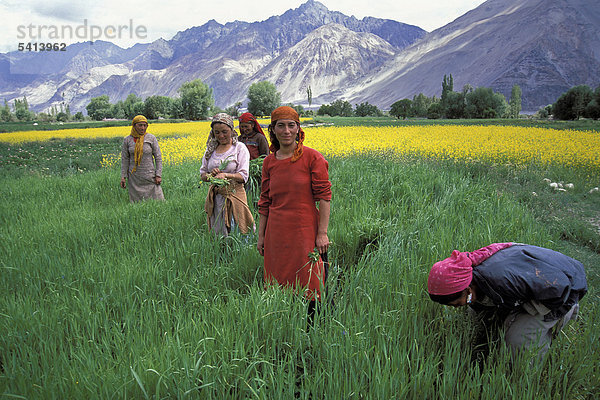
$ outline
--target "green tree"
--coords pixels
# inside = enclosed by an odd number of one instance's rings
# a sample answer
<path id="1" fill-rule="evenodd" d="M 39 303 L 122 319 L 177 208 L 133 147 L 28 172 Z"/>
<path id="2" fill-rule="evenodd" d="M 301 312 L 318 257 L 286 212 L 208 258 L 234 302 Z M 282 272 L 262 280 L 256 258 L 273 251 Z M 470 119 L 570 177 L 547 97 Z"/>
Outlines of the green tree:
<path id="1" fill-rule="evenodd" d="M 318 115 L 341 116 L 346 117 L 354 116 L 354 112 L 351 104 L 347 101 L 339 99 L 331 103 L 332 104 L 327 104 L 321 105 L 317 112 L 317 116 Z"/>
<path id="2" fill-rule="evenodd" d="M 391 105 L 389 114 L 399 119 L 401 118 L 405 119 L 411 115 L 413 106 L 413 102 L 409 99 L 404 99 L 397 101 Z"/>
<path id="3" fill-rule="evenodd" d="M 129 119 L 133 119 L 137 114 L 135 114 L 134 106 L 135 104 L 143 102 L 143 100 L 135 94 L 131 93 L 127 97 L 123 102 L 123 109 L 125 114 L 125 118 Z"/>
<path id="4" fill-rule="evenodd" d="M 4 106 L 0 110 L 0 120 L 4 122 L 9 122 L 13 121 L 15 117 L 14 116 L 11 111 L 10 107 L 5 98 L 4 102 Z"/>
<path id="5" fill-rule="evenodd" d="M 350 117 L 354 115 L 354 112 L 352 106 L 349 102 L 344 100 L 339 99 L 330 104 L 332 106 L 334 111 L 334 115 L 345 117 Z"/>
<path id="6" fill-rule="evenodd" d="M 118 101 L 118 102 L 112 105 L 111 108 L 110 114 L 112 118 L 121 119 L 126 119 L 126 114 L 124 108 L 124 102 L 122 101 Z"/>
<path id="7" fill-rule="evenodd" d="M 510 118 L 518 118 L 521 111 L 521 100 L 522 92 L 520 86 L 514 85 L 512 88 L 509 103 L 510 107 L 509 110 L 509 114 Z"/>
<path id="8" fill-rule="evenodd" d="M 67 122 L 69 119 L 69 117 L 66 112 L 62 111 L 60 111 L 56 116 L 56 120 L 60 122 Z"/>
<path id="9" fill-rule="evenodd" d="M 592 99 L 588 104 L 585 111 L 585 116 L 589 118 L 598 119 L 600 118 L 600 86 L 599 86 L 595 89 L 594 94 Z"/>
<path id="10" fill-rule="evenodd" d="M 80 111 L 79 111 L 74 115 L 74 119 L 77 121 L 83 121 L 85 118 L 82 112 Z"/>
<path id="11" fill-rule="evenodd" d="M 144 115 L 145 111 L 145 106 L 144 102 L 135 102 L 137 103 L 133 104 L 133 110 L 134 116 L 140 115 Z"/>
<path id="12" fill-rule="evenodd" d="M 332 109 L 331 105 L 327 104 L 322 104 L 317 111 L 317 115 L 321 115 L 323 116 L 327 115 L 331 116 Z"/>
<path id="13" fill-rule="evenodd" d="M 173 98 L 171 102 L 169 112 L 170 118 L 177 119 L 184 118 L 183 108 L 181 99 L 179 98 Z"/>
<path id="14" fill-rule="evenodd" d="M 465 97 L 462 93 L 451 91 L 446 93 L 445 102 L 442 102 L 442 106 L 443 112 L 446 118 L 455 119 L 464 118 L 467 113 L 465 101 Z M 473 93 L 469 93 L 470 96 Z"/>
<path id="15" fill-rule="evenodd" d="M 295 105 L 292 103 L 287 103 L 286 105 L 292 108 L 297 112 L 299 116 L 303 116 L 305 113 L 304 107 L 301 105 Z"/>
<path id="16" fill-rule="evenodd" d="M 447 99 L 447 95 L 452 92 L 453 92 L 453 78 L 451 73 L 449 76 L 444 75 L 442 83 L 442 87 L 441 102 L 443 107 L 447 106 L 446 105 Z"/>
<path id="17" fill-rule="evenodd" d="M 594 97 L 594 95 L 590 87 L 586 85 L 580 85 L 574 87 L 563 93 L 553 105 L 552 109 L 554 116 L 554 118 L 562 120 L 573 120 L 578 119 L 583 116 L 587 106 L 591 102 Z"/>
<path id="18" fill-rule="evenodd" d="M 111 105 L 109 101 L 109 97 L 107 95 L 103 95 L 91 99 L 89 104 L 86 107 L 87 112 L 89 117 L 94 120 L 98 121 L 111 116 Z"/>
<path id="19" fill-rule="evenodd" d="M 281 95 L 277 90 L 275 85 L 267 81 L 263 81 L 261 82 L 254 83 L 249 87 L 247 96 L 249 100 L 248 105 L 248 111 L 256 116 L 270 115 L 271 112 L 281 104 Z"/>
<path id="20" fill-rule="evenodd" d="M 501 117 L 504 115 L 508 105 L 503 95 L 495 92 L 490 88 L 480 87 L 467 94 L 464 100 L 465 104 L 466 115 L 471 118 L 494 118 Z M 460 118 L 463 116 L 458 116 L 455 118 Z"/>
<path id="21" fill-rule="evenodd" d="M 428 107 L 427 114 L 427 118 L 430 119 L 438 119 L 442 118 L 443 112 L 443 110 L 440 102 L 434 102 Z"/>
<path id="22" fill-rule="evenodd" d="M 234 105 L 230 106 L 225 109 L 225 113 L 234 117 L 238 117 L 240 114 L 240 110 L 242 106 L 242 102 L 236 102 Z"/>
<path id="23" fill-rule="evenodd" d="M 17 99 L 14 100 L 14 113 L 16 117 L 19 121 L 29 121 L 33 119 L 33 114 L 29 111 L 28 104 L 26 97 L 21 100 Z"/>
<path id="24" fill-rule="evenodd" d="M 53 122 L 54 121 L 56 120 L 56 116 L 58 112 L 57 109 L 56 105 L 53 105 L 50 110 L 50 114 L 52 118 Z"/>
<path id="25" fill-rule="evenodd" d="M 428 97 L 422 93 L 414 96 L 412 102 L 412 115 L 418 117 L 427 117 L 428 108 L 434 101 L 434 99 Z"/>
<path id="26" fill-rule="evenodd" d="M 44 112 L 40 112 L 37 116 L 37 121 L 45 123 L 52 122 L 53 120 L 52 116 L 49 114 Z"/>
<path id="27" fill-rule="evenodd" d="M 168 117 L 170 112 L 171 98 L 164 96 L 160 96 L 156 95 L 148 97 L 144 102 L 145 116 L 149 119 L 157 119 L 160 117 Z"/>
<path id="28" fill-rule="evenodd" d="M 208 118 L 210 112 L 214 104 L 213 90 L 199 79 L 191 81 L 185 83 L 177 90 L 180 95 L 183 112 L 183 117 L 190 120 L 199 120 Z"/>
<path id="29" fill-rule="evenodd" d="M 367 102 L 365 102 L 355 105 L 355 112 L 354 110 L 355 115 L 359 117 L 374 116 L 380 116 L 381 112 L 378 108 L 378 107 Z"/>

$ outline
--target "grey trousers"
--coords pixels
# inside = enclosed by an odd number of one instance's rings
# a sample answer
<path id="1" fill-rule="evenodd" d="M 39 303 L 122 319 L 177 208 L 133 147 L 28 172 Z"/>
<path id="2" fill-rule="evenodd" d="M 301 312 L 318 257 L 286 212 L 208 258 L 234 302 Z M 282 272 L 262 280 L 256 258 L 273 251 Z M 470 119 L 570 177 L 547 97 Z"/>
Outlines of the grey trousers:
<path id="1" fill-rule="evenodd" d="M 576 320 L 579 309 L 579 304 L 575 304 L 563 317 L 557 320 L 544 321 L 544 317 L 540 314 L 532 315 L 523 311 L 511 313 L 504 319 L 504 340 L 514 353 L 521 349 L 537 349 L 540 357 L 546 354 L 553 338 L 555 338 L 570 320 Z"/>

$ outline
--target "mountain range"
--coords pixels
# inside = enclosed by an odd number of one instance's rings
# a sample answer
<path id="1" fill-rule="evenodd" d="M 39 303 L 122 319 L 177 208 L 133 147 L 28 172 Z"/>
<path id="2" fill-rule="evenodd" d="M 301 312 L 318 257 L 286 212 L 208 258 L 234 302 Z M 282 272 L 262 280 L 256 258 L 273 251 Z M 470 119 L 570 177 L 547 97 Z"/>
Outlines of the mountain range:
<path id="1" fill-rule="evenodd" d="M 452 74 L 457 92 L 465 85 L 490 87 L 508 97 L 514 84 L 521 86 L 523 110 L 534 110 L 551 103 L 572 86 L 586 84 L 594 88 L 600 84 L 600 3 L 596 0 L 489 0 L 445 26 L 429 33 L 418 27 L 391 20 L 367 17 L 361 20 L 328 9 L 318 1 L 309 0 L 299 7 L 259 22 L 252 23 L 236 21 L 222 25 L 213 20 L 178 33 L 170 40 L 161 39 L 123 49 L 111 43 L 100 41 L 79 43 L 68 46 L 65 52 L 13 52 L 0 54 L 0 97 L 9 101 L 26 96 L 32 110 L 41 111 L 60 103 L 69 104 L 72 111 L 84 110 L 91 98 L 106 94 L 112 102 L 123 100 L 132 92 L 143 98 L 153 95 L 177 96 L 177 89 L 185 82 L 200 78 L 212 88 L 216 104 L 223 108 L 240 101 L 245 103 L 248 87 L 253 83 L 266 80 L 275 84 L 284 102 L 307 105 L 307 87 L 311 88 L 314 105 L 341 99 L 357 104 L 366 101 L 386 110 L 395 101 L 422 93 L 428 96 L 440 95 L 442 76 Z"/>

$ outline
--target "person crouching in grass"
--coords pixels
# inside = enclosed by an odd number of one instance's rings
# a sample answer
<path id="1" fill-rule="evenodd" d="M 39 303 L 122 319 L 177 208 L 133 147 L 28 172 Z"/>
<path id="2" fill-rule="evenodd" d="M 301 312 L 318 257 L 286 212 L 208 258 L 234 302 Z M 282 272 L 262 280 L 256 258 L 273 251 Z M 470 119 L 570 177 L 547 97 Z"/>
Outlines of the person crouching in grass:
<path id="1" fill-rule="evenodd" d="M 531 245 L 514 243 L 495 243 L 472 252 L 453 251 L 451 256 L 434 264 L 428 276 L 428 292 L 431 299 L 441 304 L 454 307 L 468 306 L 474 311 L 478 321 L 484 328 L 476 338 L 473 358 L 479 362 L 487 356 L 490 336 L 494 338 L 503 327 L 503 338 L 514 356 L 523 349 L 535 350 L 540 359 L 546 354 L 552 341 L 568 321 L 576 318 L 579 308 L 579 301 L 587 292 L 586 274 L 582 263 L 559 252 Z"/>

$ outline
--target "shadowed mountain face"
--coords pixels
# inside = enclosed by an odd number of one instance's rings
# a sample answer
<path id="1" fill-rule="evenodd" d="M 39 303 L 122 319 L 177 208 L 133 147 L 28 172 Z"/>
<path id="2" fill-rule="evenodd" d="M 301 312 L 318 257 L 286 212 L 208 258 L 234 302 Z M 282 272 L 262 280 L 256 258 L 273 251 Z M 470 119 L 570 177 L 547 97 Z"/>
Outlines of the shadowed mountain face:
<path id="1" fill-rule="evenodd" d="M 325 103 L 341 98 L 354 103 L 369 102 L 383 108 L 402 98 L 412 98 L 415 94 L 440 95 L 443 74 L 453 74 L 455 91 L 467 84 L 490 87 L 508 96 L 513 85 L 518 84 L 523 90 L 523 110 L 535 110 L 556 100 L 559 95 L 574 85 L 585 84 L 595 87 L 600 83 L 600 2 L 593 0 L 490 0 L 442 28 L 428 34 L 420 28 L 394 21 L 374 18 L 357 19 L 328 9 L 317 1 L 309 0 L 298 8 L 260 22 L 249 23 L 236 21 L 222 25 L 214 21 L 180 32 L 170 40 L 161 40 L 124 49 L 107 42 L 80 43 L 69 46 L 66 52 L 14 52 L 0 55 L 0 95 L 9 101 L 26 96 L 33 110 L 40 111 L 62 102 L 69 104 L 72 111 L 84 110 L 92 97 L 107 94 L 112 102 L 123 100 L 132 92 L 143 98 L 153 95 L 176 96 L 177 90 L 184 82 L 199 78 L 212 87 L 217 106 L 226 107 L 238 101 L 245 102 L 247 90 L 252 83 L 264 80 L 274 83 L 282 94 L 283 102 L 306 103 L 306 88 L 311 86 L 314 104 Z"/>
<path id="2" fill-rule="evenodd" d="M 362 84 L 348 87 L 341 95 L 353 102 L 366 101 L 388 105 L 401 98 L 409 98 L 421 92 L 429 96 L 441 93 L 441 82 L 444 74 L 452 74 L 454 78 L 454 89 L 460 91 L 464 84 L 491 87 L 509 97 L 513 85 L 518 84 L 522 88 L 523 110 L 534 111 L 555 101 L 561 93 L 575 85 L 586 84 L 594 88 L 600 83 L 600 2 L 589 0 L 490 0 L 451 23 L 429 34 L 423 39 L 399 52 L 397 56 L 381 68 L 367 75 Z"/>

